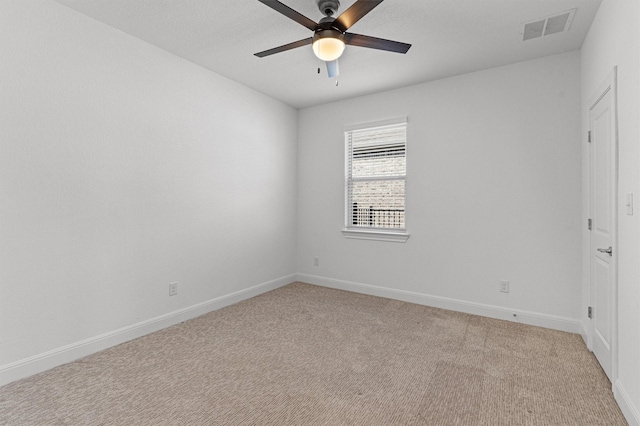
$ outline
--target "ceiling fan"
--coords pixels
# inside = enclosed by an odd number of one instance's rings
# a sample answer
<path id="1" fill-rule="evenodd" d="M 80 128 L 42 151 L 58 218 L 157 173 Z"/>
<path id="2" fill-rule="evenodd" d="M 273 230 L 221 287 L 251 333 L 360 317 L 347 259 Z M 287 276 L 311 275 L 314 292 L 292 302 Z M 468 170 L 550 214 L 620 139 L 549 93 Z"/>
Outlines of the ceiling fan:
<path id="1" fill-rule="evenodd" d="M 329 78 L 339 76 L 338 60 L 347 45 L 357 46 L 400 53 L 406 53 L 412 45 L 400 42 L 347 32 L 349 28 L 380 4 L 384 0 L 358 0 L 350 7 L 336 18 L 332 18 L 338 9 L 340 4 L 339 0 L 316 0 L 319 10 L 326 16 L 317 23 L 277 0 L 259 0 L 259 1 L 314 32 L 313 36 L 254 54 L 260 58 L 289 50 L 311 44 L 315 55 L 326 63 Z"/>

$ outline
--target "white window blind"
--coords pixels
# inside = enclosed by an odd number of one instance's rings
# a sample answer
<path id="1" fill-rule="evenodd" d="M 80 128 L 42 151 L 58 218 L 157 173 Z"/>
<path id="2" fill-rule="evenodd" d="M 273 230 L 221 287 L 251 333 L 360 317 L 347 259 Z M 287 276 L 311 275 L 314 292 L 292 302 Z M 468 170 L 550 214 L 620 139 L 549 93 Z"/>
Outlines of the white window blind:
<path id="1" fill-rule="evenodd" d="M 405 190 L 406 168 L 406 121 L 399 123 L 381 125 L 345 131 L 346 157 L 346 229 L 366 229 L 405 230 Z"/>

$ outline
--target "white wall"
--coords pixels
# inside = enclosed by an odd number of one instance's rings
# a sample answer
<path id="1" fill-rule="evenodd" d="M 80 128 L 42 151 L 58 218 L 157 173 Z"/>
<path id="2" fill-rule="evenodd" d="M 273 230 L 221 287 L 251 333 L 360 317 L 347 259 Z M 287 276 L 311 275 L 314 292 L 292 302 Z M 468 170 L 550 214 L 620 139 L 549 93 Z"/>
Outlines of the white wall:
<path id="1" fill-rule="evenodd" d="M 315 283 L 510 319 L 515 311 L 522 321 L 579 332 L 581 249 L 581 180 L 579 52 L 573 52 L 506 66 L 378 94 L 301 110 L 299 114 L 298 269 L 301 279 Z M 408 116 L 407 227 L 411 235 L 406 244 L 345 239 L 340 232 L 344 224 L 344 126 L 389 118 Z M 499 293 L 499 280 L 510 280 L 510 294 Z M 313 267 L 313 256 L 320 257 L 320 267 Z"/>
<path id="2" fill-rule="evenodd" d="M 0 317 L 0 373 L 93 338 L 266 283 L 281 284 L 295 278 L 296 165 L 297 113 L 294 109 L 48 0 L 0 0 Z M 168 297 L 168 283 L 179 281 L 179 296 Z M 8 373 L 4 381 L 17 378 Z"/>
<path id="3" fill-rule="evenodd" d="M 640 424 L 640 209 L 640 124 L 640 1 L 603 0 L 599 10 L 581 50 L 583 134 L 588 130 L 588 103 L 602 82 L 617 64 L 618 70 L 619 179 L 618 208 L 619 239 L 618 244 L 618 325 L 619 329 L 618 362 L 618 376 L 614 381 L 614 392 L 630 424 Z M 588 217 L 589 205 L 588 180 L 588 154 L 587 145 L 583 143 L 584 195 L 583 212 L 584 218 Z M 589 305 L 589 287 L 588 254 L 584 252 L 583 305 Z M 636 203 L 634 216 L 627 216 L 625 204 L 627 193 L 633 193 Z M 583 238 L 588 247 L 588 235 L 585 231 Z M 588 320 L 582 316 L 585 324 Z"/>

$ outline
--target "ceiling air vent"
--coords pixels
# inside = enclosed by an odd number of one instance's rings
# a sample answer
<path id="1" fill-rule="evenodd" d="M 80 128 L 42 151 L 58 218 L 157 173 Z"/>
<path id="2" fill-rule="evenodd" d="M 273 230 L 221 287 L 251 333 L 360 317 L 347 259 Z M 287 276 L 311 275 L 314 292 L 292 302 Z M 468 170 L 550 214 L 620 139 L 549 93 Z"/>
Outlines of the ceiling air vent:
<path id="1" fill-rule="evenodd" d="M 575 14 L 576 9 L 572 9 L 559 14 L 538 19 L 525 23 L 521 33 L 524 41 L 549 35 L 564 32 L 568 30 Z"/>

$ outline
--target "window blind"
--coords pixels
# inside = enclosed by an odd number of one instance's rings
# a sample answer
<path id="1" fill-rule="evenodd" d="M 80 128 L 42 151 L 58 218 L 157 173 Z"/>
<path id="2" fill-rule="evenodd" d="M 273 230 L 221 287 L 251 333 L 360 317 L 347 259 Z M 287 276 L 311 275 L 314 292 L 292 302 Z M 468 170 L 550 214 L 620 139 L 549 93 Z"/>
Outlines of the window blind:
<path id="1" fill-rule="evenodd" d="M 388 125 L 345 131 L 346 157 L 346 228 L 395 229 L 405 230 L 405 190 L 406 168 L 406 123 Z"/>

